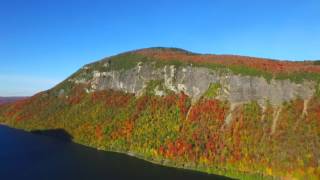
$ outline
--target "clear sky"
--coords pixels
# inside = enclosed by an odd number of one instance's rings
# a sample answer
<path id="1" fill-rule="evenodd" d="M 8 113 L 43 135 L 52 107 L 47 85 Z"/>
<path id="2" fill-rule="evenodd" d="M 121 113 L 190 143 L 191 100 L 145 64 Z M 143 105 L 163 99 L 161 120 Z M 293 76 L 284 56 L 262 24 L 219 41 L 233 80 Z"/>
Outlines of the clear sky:
<path id="1" fill-rule="evenodd" d="M 50 88 L 74 72 L 83 65 L 96 60 L 125 51 L 140 48 L 159 46 L 183 48 L 195 52 L 221 54 L 236 54 L 281 59 L 297 60 L 314 59 L 320 59 L 320 0 L 160 0 L 29 0 L 0 0 L 0 96 L 29 95 Z"/>

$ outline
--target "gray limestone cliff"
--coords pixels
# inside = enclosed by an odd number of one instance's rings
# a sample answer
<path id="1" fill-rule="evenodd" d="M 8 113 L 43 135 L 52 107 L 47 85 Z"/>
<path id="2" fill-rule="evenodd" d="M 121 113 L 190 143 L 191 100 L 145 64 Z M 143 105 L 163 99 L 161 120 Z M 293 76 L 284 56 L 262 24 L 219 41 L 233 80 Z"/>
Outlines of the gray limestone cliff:
<path id="1" fill-rule="evenodd" d="M 139 96 L 145 91 L 150 83 L 155 81 L 159 82 L 153 88 L 155 95 L 161 96 L 166 94 L 167 90 L 172 91 L 176 93 L 183 92 L 192 98 L 193 102 L 197 101 L 209 88 L 211 84 L 219 84 L 219 88 L 215 97 L 220 100 L 226 100 L 230 102 L 231 106 L 237 106 L 237 104 L 241 104 L 252 101 L 257 101 L 263 108 L 267 101 L 274 107 L 279 107 L 282 103 L 299 98 L 303 100 L 307 103 L 310 98 L 314 95 L 316 87 L 316 82 L 306 80 L 301 83 L 296 83 L 289 80 L 277 80 L 273 79 L 269 81 L 262 77 L 252 76 L 247 76 L 234 74 L 226 69 L 216 70 L 203 67 L 198 67 L 191 64 L 186 66 L 166 65 L 159 67 L 150 62 L 138 62 L 134 67 L 126 69 L 119 69 L 115 70 L 111 68 L 107 68 L 109 65 L 107 60 L 103 65 L 106 70 L 102 71 L 95 69 L 93 65 L 88 65 L 83 67 L 76 76 L 69 78 L 68 82 L 75 84 L 85 84 L 87 93 L 99 90 L 111 89 L 123 91 L 129 93 L 133 93 Z"/>

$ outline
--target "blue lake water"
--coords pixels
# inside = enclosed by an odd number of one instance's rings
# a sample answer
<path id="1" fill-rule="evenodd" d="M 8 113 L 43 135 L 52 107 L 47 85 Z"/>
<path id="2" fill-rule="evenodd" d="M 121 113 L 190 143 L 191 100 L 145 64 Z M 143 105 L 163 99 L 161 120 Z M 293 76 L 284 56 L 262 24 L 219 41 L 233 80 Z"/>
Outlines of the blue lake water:
<path id="1" fill-rule="evenodd" d="M 177 169 L 153 164 L 127 155 L 116 153 L 100 151 L 70 142 L 63 141 L 50 137 L 30 133 L 10 128 L 0 125 L 0 180 L 30 179 L 49 180 L 80 179 L 97 180 L 101 179 L 112 180 L 138 179 L 157 180 L 202 180 L 225 179 L 225 177 L 210 175 L 193 171 Z"/>

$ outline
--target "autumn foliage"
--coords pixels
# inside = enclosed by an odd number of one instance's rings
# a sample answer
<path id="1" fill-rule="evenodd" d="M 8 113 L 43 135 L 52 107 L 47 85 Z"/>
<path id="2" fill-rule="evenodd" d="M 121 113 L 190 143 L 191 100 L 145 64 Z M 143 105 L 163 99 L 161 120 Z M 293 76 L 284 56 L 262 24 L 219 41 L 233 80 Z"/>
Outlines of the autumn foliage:
<path id="1" fill-rule="evenodd" d="M 82 88 L 74 88 L 71 95 L 67 97 L 58 97 L 46 92 L 38 94 L 34 97 L 16 102 L 10 105 L 1 106 L 0 113 L 0 122 L 4 122 L 13 126 L 32 130 L 39 129 L 48 129 L 63 128 L 73 136 L 74 141 L 100 149 L 134 153 L 146 159 L 161 162 L 165 161 L 176 166 L 186 166 L 201 170 L 207 170 L 211 172 L 223 174 L 224 170 L 234 169 L 244 172 L 259 172 L 259 174 L 286 177 L 293 174 L 299 178 L 319 177 L 319 162 L 320 156 L 319 151 L 320 147 L 318 141 L 320 137 L 320 104 L 317 97 L 313 97 L 308 104 L 307 113 L 303 115 L 304 107 L 304 101 L 297 99 L 283 104 L 276 126 L 276 131 L 272 134 L 271 129 L 277 109 L 268 103 L 263 111 L 257 102 L 249 102 L 238 106 L 231 111 L 229 103 L 213 98 L 203 97 L 192 103 L 190 98 L 182 92 L 177 94 L 172 93 L 162 97 L 147 94 L 139 96 L 133 94 L 109 90 L 86 93 Z M 230 124 L 226 124 L 227 116 L 231 117 Z M 220 167 L 223 171 L 218 171 Z"/>
<path id="2" fill-rule="evenodd" d="M 219 64 L 229 66 L 244 66 L 249 67 L 260 70 L 275 73 L 284 73 L 301 72 L 305 72 L 320 73 L 320 66 L 309 63 L 286 61 L 281 61 L 269 59 L 244 56 L 230 55 L 205 55 L 190 53 L 181 50 L 163 49 L 159 48 L 159 49 L 153 48 L 155 49 L 146 49 L 134 51 L 136 53 L 149 57 L 166 61 L 170 61 L 175 60 L 183 62 L 196 63 L 208 63 Z"/>

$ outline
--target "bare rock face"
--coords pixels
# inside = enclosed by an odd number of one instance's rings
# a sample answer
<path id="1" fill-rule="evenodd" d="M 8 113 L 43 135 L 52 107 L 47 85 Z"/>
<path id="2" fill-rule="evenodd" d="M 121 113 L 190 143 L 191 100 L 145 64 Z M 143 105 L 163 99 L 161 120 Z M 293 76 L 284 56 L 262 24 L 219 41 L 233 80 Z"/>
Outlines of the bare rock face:
<path id="1" fill-rule="evenodd" d="M 273 106 L 279 106 L 284 102 L 300 98 L 306 101 L 312 97 L 315 92 L 315 83 L 310 81 L 305 81 L 301 84 L 294 83 L 289 80 L 275 80 L 273 79 L 269 82 L 265 79 L 261 77 L 245 76 L 233 74 L 229 71 L 212 70 L 212 69 L 201 67 L 195 67 L 191 65 L 185 66 L 166 65 L 162 67 L 157 67 L 150 63 L 145 63 L 139 62 L 135 68 L 123 70 L 111 70 L 104 72 L 100 72 L 96 70 L 92 69 L 89 73 L 92 73 L 86 81 L 81 74 L 78 79 L 77 77 L 68 81 L 78 84 L 84 83 L 90 85 L 86 92 L 91 92 L 99 90 L 103 90 L 107 89 L 118 90 L 138 95 L 142 94 L 150 81 L 157 81 L 162 82 L 165 88 L 176 93 L 183 92 L 192 98 L 193 101 L 197 101 L 208 89 L 211 83 L 219 83 L 221 88 L 218 90 L 218 94 L 215 98 L 228 101 L 232 104 L 240 104 L 252 101 L 256 101 L 262 105 L 268 100 Z M 156 95 L 165 95 L 165 92 L 158 87 L 155 88 Z M 81 73 L 88 73 L 87 71 Z"/>
<path id="2" fill-rule="evenodd" d="M 304 100 L 311 98 L 314 93 L 314 84 L 310 82 L 305 82 L 302 84 L 298 84 L 291 82 L 288 80 L 272 80 L 269 84 L 265 79 L 256 77 L 238 76 L 232 76 L 227 84 L 229 85 L 230 89 L 230 94 L 228 98 L 229 102 L 239 102 L 256 101 L 260 102 L 262 101 L 269 100 L 272 105 L 279 105 L 284 102 L 292 100 L 299 97 Z"/>
<path id="3" fill-rule="evenodd" d="M 204 67 L 193 66 L 192 64 L 183 66 L 169 65 L 157 66 L 152 62 L 143 63 L 139 61 L 134 67 L 125 69 L 118 69 L 106 68 L 102 71 L 96 70 L 94 66 L 85 66 L 76 77 L 67 80 L 75 84 L 84 84 L 88 87 L 85 89 L 87 93 L 108 89 L 132 93 L 139 96 L 151 89 L 154 95 L 162 96 L 169 92 L 179 93 L 182 92 L 191 97 L 193 103 L 210 91 L 211 84 L 219 85 L 215 90 L 214 97 L 209 97 L 229 102 L 230 106 L 229 111 L 225 119 L 225 124 L 229 125 L 232 121 L 236 109 L 242 105 L 249 102 L 256 101 L 261 108 L 262 112 L 261 121 L 265 116 L 265 111 L 268 103 L 276 110 L 273 115 L 272 134 L 276 129 L 279 115 L 282 109 L 282 103 L 301 98 L 304 102 L 302 116 L 306 115 L 309 101 L 315 93 L 317 86 L 315 82 L 305 80 L 300 85 L 289 80 L 277 80 L 273 79 L 269 81 L 262 77 L 238 75 L 233 73 L 227 69 L 212 69 Z M 108 61 L 102 66 L 109 67 Z"/>

